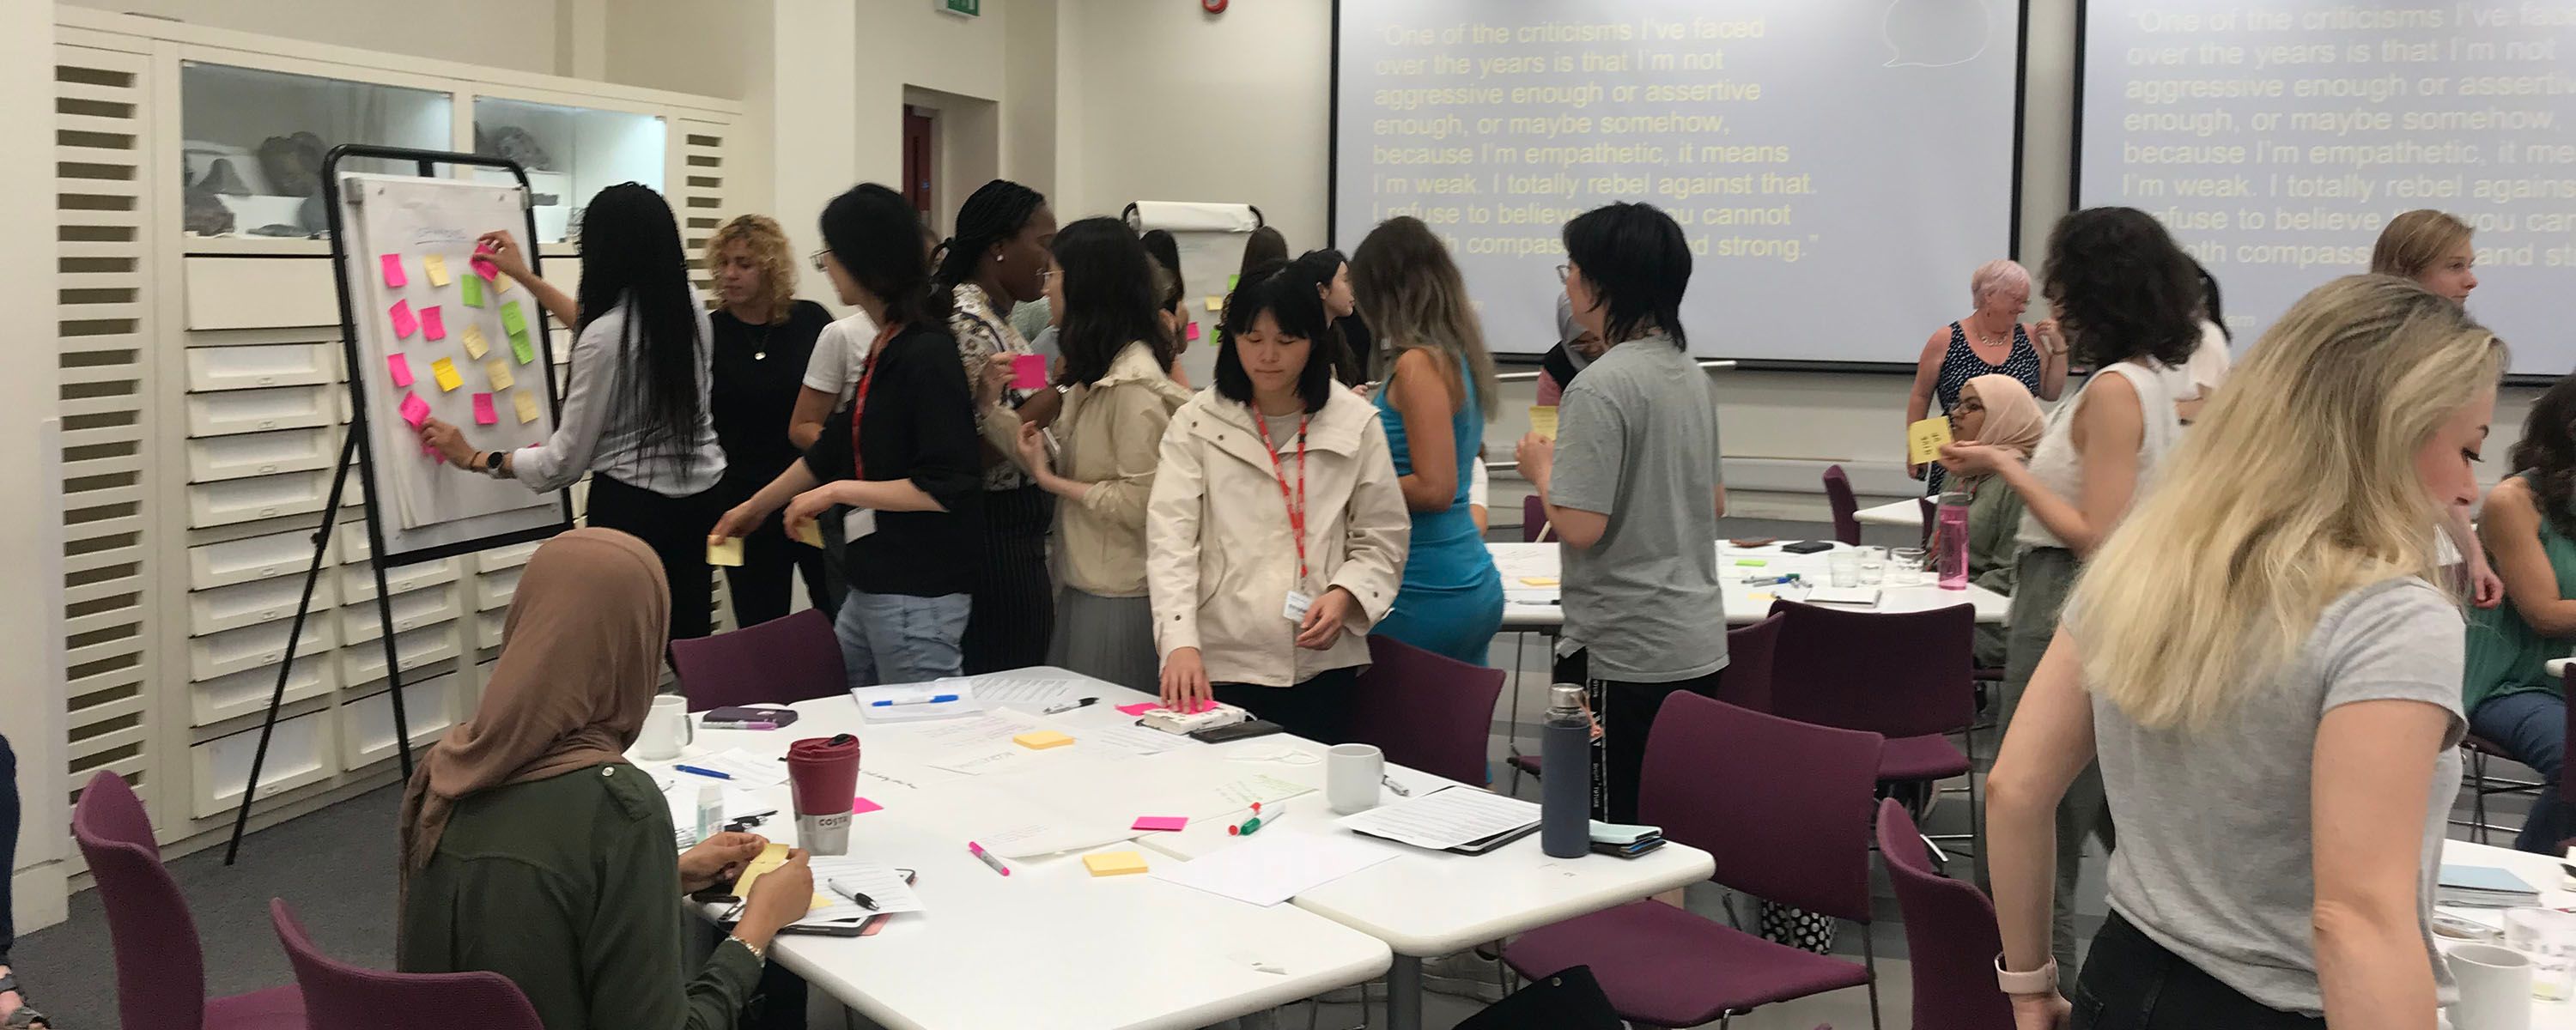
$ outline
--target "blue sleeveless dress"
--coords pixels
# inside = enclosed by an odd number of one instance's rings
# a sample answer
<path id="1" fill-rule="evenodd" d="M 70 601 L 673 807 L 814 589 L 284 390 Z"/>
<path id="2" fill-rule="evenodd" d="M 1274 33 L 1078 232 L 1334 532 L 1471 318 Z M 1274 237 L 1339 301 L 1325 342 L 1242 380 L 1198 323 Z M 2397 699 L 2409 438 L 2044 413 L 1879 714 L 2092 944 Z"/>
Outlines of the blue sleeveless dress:
<path id="1" fill-rule="evenodd" d="M 1498 572 L 1470 513 L 1469 496 L 1473 464 L 1482 441 L 1484 422 L 1472 379 L 1466 380 L 1467 401 L 1451 420 L 1458 469 L 1453 504 L 1443 512 L 1411 512 L 1411 541 L 1400 589 L 1389 614 L 1374 627 L 1375 633 L 1473 665 L 1486 666 L 1492 641 L 1500 627 L 1504 598 Z M 1391 382 L 1374 396 L 1398 476 L 1413 474 L 1415 468 L 1401 414 L 1390 406 Z"/>

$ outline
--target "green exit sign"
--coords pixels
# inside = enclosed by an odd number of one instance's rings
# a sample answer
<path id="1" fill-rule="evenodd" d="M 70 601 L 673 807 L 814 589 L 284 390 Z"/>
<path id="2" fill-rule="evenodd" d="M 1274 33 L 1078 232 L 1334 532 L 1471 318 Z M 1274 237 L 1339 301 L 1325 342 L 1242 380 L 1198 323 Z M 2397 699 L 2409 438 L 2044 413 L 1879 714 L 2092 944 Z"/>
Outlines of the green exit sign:
<path id="1" fill-rule="evenodd" d="M 935 0 L 941 10 L 966 17 L 976 17 L 980 15 L 980 0 Z"/>

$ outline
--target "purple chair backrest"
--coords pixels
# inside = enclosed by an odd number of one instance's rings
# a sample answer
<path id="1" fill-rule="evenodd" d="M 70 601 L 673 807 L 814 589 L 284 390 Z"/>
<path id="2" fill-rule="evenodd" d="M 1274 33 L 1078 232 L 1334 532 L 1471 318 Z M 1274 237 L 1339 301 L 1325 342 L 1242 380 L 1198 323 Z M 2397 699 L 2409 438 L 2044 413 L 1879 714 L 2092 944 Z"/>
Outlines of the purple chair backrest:
<path id="1" fill-rule="evenodd" d="M 1917 1030 L 2011 1030 L 2014 1024 L 2010 1003 L 1992 978 L 1992 961 L 2002 950 L 1992 905 L 1974 885 L 1940 876 L 1931 867 L 1916 825 L 1895 798 L 1880 803 L 1876 836 L 1899 904 L 1910 956 L 1913 985 L 1913 1027 Z"/>
<path id="2" fill-rule="evenodd" d="M 516 984 L 494 972 L 407 974 L 365 969 L 336 960 L 323 953 L 312 941 L 283 898 L 271 900 L 273 927 L 292 963 L 304 999 L 308 1030 L 441 1030 L 466 1026 L 480 1030 L 546 1030 L 535 1011 Z"/>
<path id="3" fill-rule="evenodd" d="M 1869 874 L 1870 815 L 1882 740 L 1877 734 L 1810 725 L 1750 711 L 1693 694 L 1669 695 L 1653 722 L 1643 768 L 1638 817 L 1662 828 L 1668 838 L 1709 852 L 1715 860 L 1713 881 L 1773 902 L 1861 922 L 1870 921 Z"/>
<path id="4" fill-rule="evenodd" d="M 202 948 L 187 901 L 162 863 L 146 809 L 121 777 L 103 770 L 92 777 L 76 804 L 72 830 L 91 871 L 110 924 L 122 1026 L 160 1030 L 197 1030 L 203 1025 L 205 1002 Z"/>
<path id="5" fill-rule="evenodd" d="M 1712 696 L 1718 700 L 1756 712 L 1770 712 L 1772 708 L 1772 681 L 1775 649 L 1783 617 L 1775 614 L 1754 623 L 1730 628 L 1727 632 L 1728 663 Z"/>
<path id="6" fill-rule="evenodd" d="M 1349 725 L 1354 740 L 1380 746 L 1388 761 L 1469 784 L 1485 784 L 1495 706 L 1505 677 L 1502 670 L 1469 665 L 1382 636 L 1369 637 L 1372 664 L 1359 678 Z"/>
<path id="7" fill-rule="evenodd" d="M 1544 502 L 1538 494 L 1533 493 L 1524 497 L 1522 536 L 1523 542 L 1539 542 L 1548 526 L 1548 518 Z"/>
<path id="8" fill-rule="evenodd" d="M 1932 497 L 1918 498 L 1918 506 L 1922 522 L 1922 528 L 1919 546 L 1929 549 L 1937 524 L 1938 504 Z"/>
<path id="9" fill-rule="evenodd" d="M 1859 545 L 1861 529 L 1856 516 L 1858 506 L 1846 473 L 1839 464 L 1829 465 L 1823 474 L 1823 482 L 1827 497 L 1836 539 L 1846 545 Z"/>
<path id="10" fill-rule="evenodd" d="M 809 609 L 767 622 L 704 638 L 671 641 L 672 657 L 689 711 L 698 712 L 720 707 L 767 702 L 788 703 L 837 695 L 848 689 L 843 658 L 830 616 L 818 610 Z"/>
<path id="11" fill-rule="evenodd" d="M 1772 613 L 1785 616 L 1773 661 L 1772 713 L 1796 720 L 1902 738 L 1952 732 L 1969 726 L 1974 717 L 1973 651 L 1975 610 L 1965 602 L 1938 609 L 1898 613 L 1847 611 L 1783 600 L 1774 602 Z"/>

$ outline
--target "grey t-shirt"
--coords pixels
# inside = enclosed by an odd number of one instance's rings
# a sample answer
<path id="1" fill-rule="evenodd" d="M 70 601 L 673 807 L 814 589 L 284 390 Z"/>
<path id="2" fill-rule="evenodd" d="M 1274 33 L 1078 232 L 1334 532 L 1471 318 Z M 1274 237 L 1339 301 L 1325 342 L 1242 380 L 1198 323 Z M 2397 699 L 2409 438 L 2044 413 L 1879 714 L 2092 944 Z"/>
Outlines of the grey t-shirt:
<path id="1" fill-rule="evenodd" d="M 2419 920 L 2427 955 L 2435 954 L 2428 919 L 2448 817 L 2462 774 L 2456 746 L 2466 729 L 2460 704 L 2466 630 L 2458 608 L 2429 583 L 2410 576 L 2352 590 L 2327 607 L 2300 652 L 2270 682 L 2246 695 L 2241 708 L 2202 732 L 2143 729 L 2105 700 L 2093 699 L 2098 760 L 2120 840 L 2109 867 L 2110 905 L 2142 932 L 2197 968 L 2267 1007 L 2322 1015 L 2311 919 L 2314 903 L 2310 770 L 2318 727 L 2327 710 L 2355 702 L 2400 698 L 2438 706 L 2449 714 L 2450 729 L 2437 758 L 2419 846 Z M 2444 1002 L 2456 997 L 2447 969 L 2438 959 L 2431 962 Z"/>
<path id="2" fill-rule="evenodd" d="M 1714 552 L 1718 532 L 1714 493 L 1722 483 L 1716 409 L 1706 375 L 1667 338 L 1656 336 L 1620 343 L 1592 362 L 1563 390 L 1550 493 L 1554 505 L 1608 515 L 1607 529 L 1592 549 L 1561 545 L 1564 619 L 1560 648 L 1588 648 L 1589 674 L 1598 679 L 1667 683 L 1712 673 L 1727 664 L 1724 614 Z"/>

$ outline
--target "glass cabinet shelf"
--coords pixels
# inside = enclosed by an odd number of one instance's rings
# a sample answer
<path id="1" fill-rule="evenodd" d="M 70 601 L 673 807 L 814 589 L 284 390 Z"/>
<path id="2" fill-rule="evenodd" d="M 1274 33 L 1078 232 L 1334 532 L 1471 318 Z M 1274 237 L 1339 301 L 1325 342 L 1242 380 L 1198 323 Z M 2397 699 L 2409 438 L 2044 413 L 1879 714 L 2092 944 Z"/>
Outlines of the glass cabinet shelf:
<path id="1" fill-rule="evenodd" d="M 452 145 L 455 102 L 451 93 L 192 61 L 181 63 L 181 110 L 184 183 L 181 216 L 185 236 L 311 238 L 325 234 L 327 222 L 321 203 L 320 176 L 324 157 L 332 147 L 349 142 L 447 151 Z M 378 172 L 403 170 L 403 162 L 352 160 L 343 164 L 343 171 Z"/>

